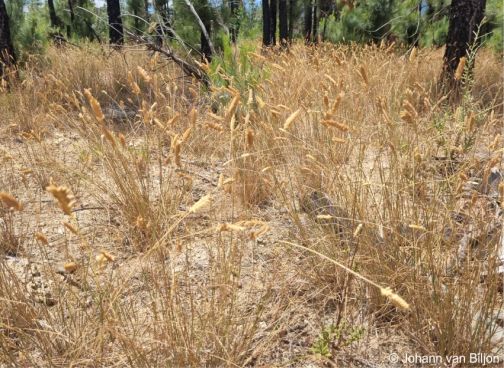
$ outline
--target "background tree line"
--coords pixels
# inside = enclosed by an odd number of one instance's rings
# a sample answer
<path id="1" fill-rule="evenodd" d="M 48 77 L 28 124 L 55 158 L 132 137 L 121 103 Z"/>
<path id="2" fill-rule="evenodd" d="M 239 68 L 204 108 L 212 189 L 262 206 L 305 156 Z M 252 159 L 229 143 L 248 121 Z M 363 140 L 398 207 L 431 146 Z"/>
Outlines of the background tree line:
<path id="1" fill-rule="evenodd" d="M 329 0 L 265 0 L 261 1 L 249 0 L 107 0 L 97 4 L 92 0 L 0 0 L 0 46 L 3 64 L 25 59 L 30 54 L 42 53 L 49 42 L 77 42 L 83 40 L 94 42 L 109 42 L 119 48 L 131 36 L 148 34 L 157 37 L 158 44 L 175 38 L 187 48 L 197 51 L 204 59 L 211 60 L 213 52 L 221 50 L 230 42 L 237 42 L 238 38 L 256 39 L 262 37 L 263 46 L 286 46 L 296 38 L 303 39 L 309 44 L 325 41 L 340 43 L 345 42 L 357 42 L 362 43 L 387 41 L 410 46 L 440 46 L 446 43 L 453 44 L 454 40 L 447 40 L 448 36 L 459 38 L 458 43 L 470 42 L 478 29 L 480 37 L 488 39 L 488 44 L 499 51 L 503 51 L 503 4 L 501 0 Z M 456 55 L 454 63 L 465 53 L 465 46 L 451 54 Z M 485 26 L 478 28 L 484 13 L 486 17 Z"/>

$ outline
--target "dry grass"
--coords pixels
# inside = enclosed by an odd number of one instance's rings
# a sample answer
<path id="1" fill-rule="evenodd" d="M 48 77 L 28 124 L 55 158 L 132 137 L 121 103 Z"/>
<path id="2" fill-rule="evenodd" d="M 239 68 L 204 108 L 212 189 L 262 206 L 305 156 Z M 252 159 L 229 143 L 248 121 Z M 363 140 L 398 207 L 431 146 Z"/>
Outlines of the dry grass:
<path id="1" fill-rule="evenodd" d="M 502 62 L 488 50 L 478 53 L 473 89 L 455 106 L 436 91 L 436 77 L 441 71 L 441 50 L 419 50 L 410 58 L 399 50 L 365 46 L 322 45 L 313 49 L 296 44 L 287 54 L 250 53 L 247 68 L 260 72 L 263 78 L 244 89 L 240 75 L 227 75 L 218 67 L 214 79 L 226 80 L 226 86 L 206 91 L 161 59 L 138 52 L 102 52 L 88 46 L 81 50 L 52 50 L 24 72 L 24 82 L 0 98 L 3 121 L 0 127 L 0 251 L 7 255 L 0 260 L 0 364 L 35 366 L 210 366 L 338 364 L 354 366 L 367 362 L 388 367 L 388 353 L 463 355 L 479 352 L 502 355 L 502 295 L 502 276 L 495 273 L 502 218 L 497 219 L 495 201 L 484 185 L 493 168 L 502 168 Z M 329 207 L 321 211 L 309 201 L 315 197 Z M 460 255 L 463 238 L 471 240 L 464 258 Z"/>

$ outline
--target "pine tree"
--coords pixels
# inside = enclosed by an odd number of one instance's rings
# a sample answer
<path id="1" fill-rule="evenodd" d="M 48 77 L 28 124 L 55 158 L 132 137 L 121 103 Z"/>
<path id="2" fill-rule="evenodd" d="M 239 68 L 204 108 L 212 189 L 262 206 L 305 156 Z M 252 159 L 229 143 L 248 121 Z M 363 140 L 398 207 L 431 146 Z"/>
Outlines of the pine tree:
<path id="1" fill-rule="evenodd" d="M 441 80 L 446 90 L 452 90 L 457 89 L 460 85 L 460 78 L 456 78 L 455 73 L 462 57 L 466 56 L 469 48 L 475 44 L 477 31 L 483 20 L 486 0 L 452 0 L 449 16 L 449 26 L 446 47 L 443 60 L 444 60 Z"/>
<path id="2" fill-rule="evenodd" d="M 9 18 L 5 4 L 4 0 L 0 0 L 0 79 L 5 77 L 6 69 L 15 65 L 16 61 L 14 50 L 12 43 L 10 29 Z"/>
<path id="3" fill-rule="evenodd" d="M 123 26 L 121 17 L 121 13 L 119 0 L 107 0 L 107 9 L 109 25 L 109 40 L 110 44 L 118 46 L 122 45 L 124 43 Z"/>

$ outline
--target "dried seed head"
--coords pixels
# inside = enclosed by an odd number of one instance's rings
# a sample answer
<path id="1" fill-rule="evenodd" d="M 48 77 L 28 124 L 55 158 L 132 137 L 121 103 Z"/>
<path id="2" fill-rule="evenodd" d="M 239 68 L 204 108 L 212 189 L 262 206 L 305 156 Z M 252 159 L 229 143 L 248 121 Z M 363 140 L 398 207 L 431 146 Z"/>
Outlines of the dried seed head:
<path id="1" fill-rule="evenodd" d="M 297 117 L 300 114 L 301 110 L 302 109 L 298 109 L 289 116 L 286 120 L 283 126 L 283 129 L 286 130 L 287 130 Z"/>
<path id="2" fill-rule="evenodd" d="M 121 145 L 121 146 L 126 147 L 126 140 L 125 136 L 121 133 L 118 134 L 119 141 Z"/>
<path id="3" fill-rule="evenodd" d="M 475 116 L 474 112 L 471 112 L 467 117 L 466 115 L 465 123 L 465 127 L 467 130 L 467 131 L 471 132 L 474 130 L 475 126 Z"/>
<path id="4" fill-rule="evenodd" d="M 195 126 L 197 119 L 197 112 L 195 108 L 192 108 L 189 114 L 189 121 L 191 126 Z"/>
<path id="5" fill-rule="evenodd" d="M 210 194 L 207 194 L 199 199 L 189 210 L 190 213 L 195 213 L 200 212 L 207 207 L 209 207 L 213 201 L 213 200 Z"/>
<path id="6" fill-rule="evenodd" d="M 77 263 L 73 262 L 68 262 L 64 264 L 64 270 L 68 273 L 74 273 L 78 268 L 78 267 Z"/>
<path id="7" fill-rule="evenodd" d="M 250 148 L 253 146 L 254 142 L 254 130 L 250 128 L 249 127 L 246 131 L 246 137 L 247 147 Z"/>
<path id="8" fill-rule="evenodd" d="M 240 101 L 240 95 L 236 94 L 233 98 L 225 113 L 224 120 L 226 124 L 231 124 L 231 121 L 234 116 L 235 113 Z"/>
<path id="9" fill-rule="evenodd" d="M 35 238 L 36 240 L 44 245 L 48 245 L 49 243 L 48 239 L 43 233 L 39 232 L 38 231 L 35 235 Z"/>
<path id="10" fill-rule="evenodd" d="M 101 107 L 100 103 L 96 100 L 92 94 L 90 89 L 84 89 L 84 94 L 88 100 L 89 103 L 92 109 L 96 119 L 101 123 L 103 122 L 105 118 L 103 113 Z"/>
<path id="11" fill-rule="evenodd" d="M 335 114 L 342 100 L 345 95 L 345 94 L 342 90 L 337 96 L 334 102 L 331 110 L 331 114 Z"/>
<path id="12" fill-rule="evenodd" d="M 459 80 L 462 78 L 464 70 L 466 63 L 466 57 L 461 57 L 457 66 L 454 76 L 455 80 Z"/>
<path id="13" fill-rule="evenodd" d="M 23 208 L 22 204 L 18 201 L 11 195 L 5 192 L 0 192 L 0 202 L 2 202 L 7 208 L 11 208 L 16 210 L 20 212 Z"/>
<path id="14" fill-rule="evenodd" d="M 381 294 L 382 296 L 386 297 L 397 307 L 405 310 L 409 310 L 410 308 L 409 304 L 401 297 L 395 293 L 393 292 L 391 288 L 387 287 L 388 288 L 380 288 Z"/>
<path id="15" fill-rule="evenodd" d="M 211 129 L 221 132 L 224 130 L 223 126 L 217 123 L 212 122 L 208 122 L 204 124 L 206 125 L 205 126 Z"/>
<path id="16" fill-rule="evenodd" d="M 71 232 L 76 235 L 80 234 L 79 233 L 78 229 L 73 225 L 67 222 L 63 222 L 64 227 L 66 228 Z"/>
<path id="17" fill-rule="evenodd" d="M 362 64 L 359 68 L 358 73 L 359 75 L 362 79 L 365 85 L 368 86 L 369 84 L 369 83 L 366 71 L 363 65 Z"/>
<path id="18" fill-rule="evenodd" d="M 354 239 L 355 238 L 359 236 L 362 231 L 363 227 L 363 225 L 361 222 L 356 228 L 353 234 Z"/>
<path id="19" fill-rule="evenodd" d="M 333 127 L 338 129 L 344 132 L 346 132 L 350 130 L 349 126 L 343 123 L 340 123 L 336 121 L 327 119 L 328 120 L 321 120 L 321 124 L 327 127 Z"/>
<path id="20" fill-rule="evenodd" d="M 414 61 L 416 59 L 417 53 L 417 49 L 418 48 L 414 47 L 411 52 L 409 57 L 409 61 L 410 63 Z"/>
<path id="21" fill-rule="evenodd" d="M 137 70 L 139 74 L 146 83 L 150 83 L 152 79 L 148 74 L 141 66 L 137 66 Z"/>
<path id="22" fill-rule="evenodd" d="M 75 203 L 74 196 L 68 188 L 64 186 L 56 186 L 53 184 L 51 184 L 45 189 L 52 194 L 54 198 L 58 201 L 59 206 L 63 211 L 67 215 L 72 215 L 72 208 Z"/>

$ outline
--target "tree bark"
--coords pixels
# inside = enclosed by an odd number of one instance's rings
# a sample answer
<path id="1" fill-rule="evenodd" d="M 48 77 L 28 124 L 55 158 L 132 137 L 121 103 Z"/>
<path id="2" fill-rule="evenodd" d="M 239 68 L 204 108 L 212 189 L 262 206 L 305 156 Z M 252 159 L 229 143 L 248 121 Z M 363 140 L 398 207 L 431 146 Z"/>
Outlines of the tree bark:
<path id="1" fill-rule="evenodd" d="M 460 89 L 461 83 L 460 77 L 456 79 L 455 73 L 461 58 L 466 56 L 469 49 L 476 41 L 476 33 L 483 19 L 486 2 L 486 0 L 452 0 L 449 13 L 449 26 L 446 47 L 443 60 L 443 69 L 441 77 L 441 82 L 445 91 L 455 91 Z"/>
<path id="2" fill-rule="evenodd" d="M 309 2 L 305 5 L 304 18 L 304 35 L 305 41 L 306 43 L 310 43 L 312 38 L 312 6 L 311 1 L 313 0 L 309 0 Z"/>
<path id="3" fill-rule="evenodd" d="M 288 25 L 287 2 L 287 0 L 279 0 L 279 33 L 280 45 L 283 47 L 287 47 L 289 38 Z"/>
<path id="4" fill-rule="evenodd" d="M 267 47 L 272 45 L 271 40 L 271 24 L 270 7 L 269 0 L 262 0 L 262 4 L 263 26 L 263 46 Z"/>
<path id="5" fill-rule="evenodd" d="M 190 0 L 184 0 L 186 4 L 189 8 L 192 13 L 195 17 L 200 27 L 200 38 L 202 59 L 205 60 L 211 61 L 212 54 L 214 54 L 215 50 L 212 43 L 210 33 L 211 35 L 211 21 L 209 13 L 209 5 L 205 0 L 202 7 L 205 9 L 200 9 L 202 14 L 202 18 L 198 13 L 194 7 Z"/>
<path id="6" fill-rule="evenodd" d="M 235 44 L 237 40 L 239 31 L 239 9 L 240 5 L 239 0 L 230 0 L 231 20 L 232 23 L 230 29 L 231 40 L 233 44 Z"/>
<path id="7" fill-rule="evenodd" d="M 213 50 L 214 52 L 213 47 L 210 40 L 211 40 L 212 25 L 210 20 L 208 19 L 204 19 L 203 22 L 205 28 L 207 32 L 206 34 L 202 29 L 200 33 L 201 51 L 202 60 L 205 61 L 211 62 L 212 58 Z"/>
<path id="8" fill-rule="evenodd" d="M 276 39 L 277 19 L 277 0 L 270 0 L 270 18 L 271 22 L 270 31 L 271 44 L 276 46 Z"/>
<path id="9" fill-rule="evenodd" d="M 3 79 L 6 75 L 7 69 L 13 67 L 16 63 L 16 59 L 10 33 L 9 19 L 4 1 L 5 0 L 0 0 L 0 79 Z"/>
<path id="10" fill-rule="evenodd" d="M 54 4 L 54 0 L 48 0 L 48 5 L 50 20 L 50 24 L 52 28 L 56 28 L 57 29 L 63 26 L 63 23 L 56 13 Z"/>
<path id="11" fill-rule="evenodd" d="M 121 17 L 121 13 L 119 0 L 107 0 L 107 9 L 109 25 L 109 40 L 110 44 L 118 46 L 122 45 L 124 43 L 123 26 Z"/>
<path id="12" fill-rule="evenodd" d="M 295 8 L 295 0 L 289 0 L 289 13 L 288 30 L 289 42 L 291 43 L 293 39 L 294 29 Z"/>
<path id="13" fill-rule="evenodd" d="M 317 43 L 318 32 L 318 28 L 317 5 L 317 0 L 312 0 L 312 32 L 311 30 L 312 43 Z"/>

